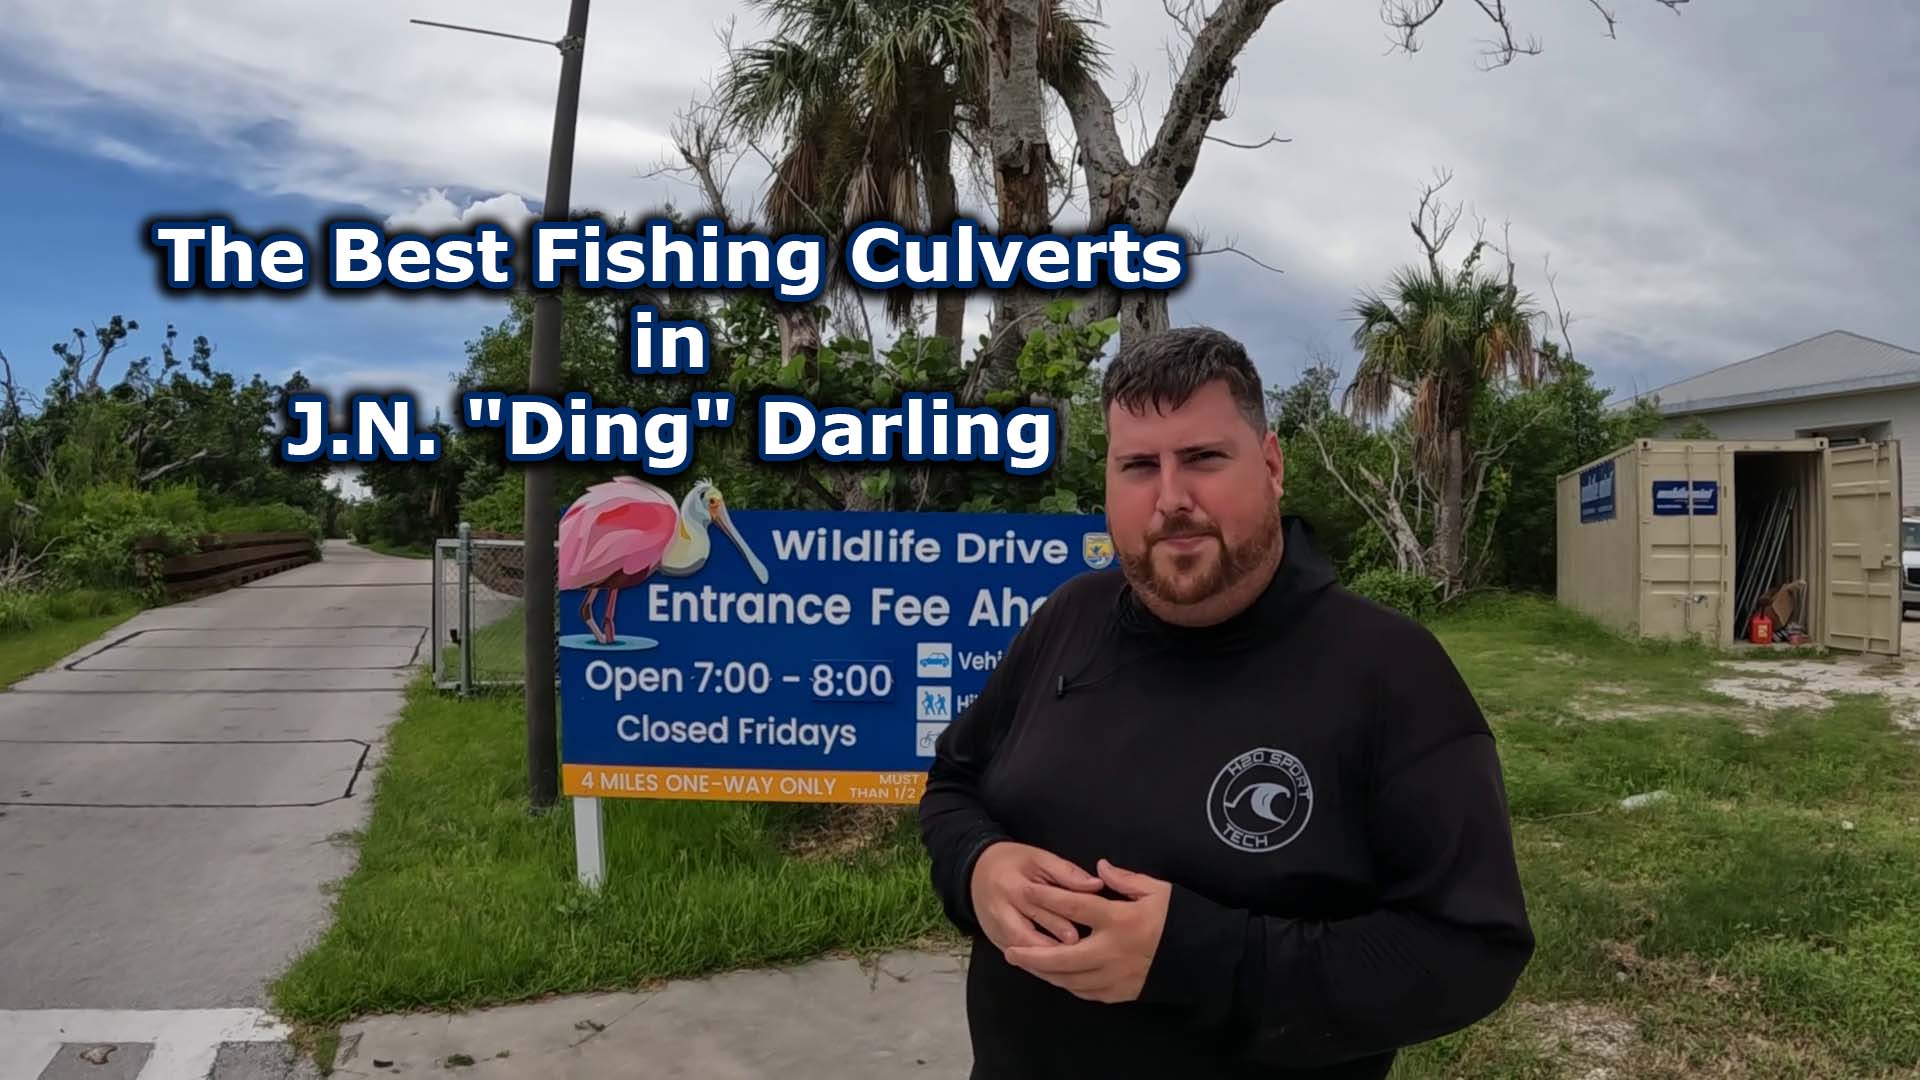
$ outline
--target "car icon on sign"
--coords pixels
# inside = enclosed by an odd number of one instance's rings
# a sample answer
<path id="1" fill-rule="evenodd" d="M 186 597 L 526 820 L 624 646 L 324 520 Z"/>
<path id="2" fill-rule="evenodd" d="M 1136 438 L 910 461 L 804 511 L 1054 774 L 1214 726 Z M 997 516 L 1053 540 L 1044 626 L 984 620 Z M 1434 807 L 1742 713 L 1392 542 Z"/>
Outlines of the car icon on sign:
<path id="1" fill-rule="evenodd" d="M 923 642 L 917 644 L 916 670 L 922 673 L 946 675 L 953 671 L 953 649 L 951 643 L 931 643 Z"/>

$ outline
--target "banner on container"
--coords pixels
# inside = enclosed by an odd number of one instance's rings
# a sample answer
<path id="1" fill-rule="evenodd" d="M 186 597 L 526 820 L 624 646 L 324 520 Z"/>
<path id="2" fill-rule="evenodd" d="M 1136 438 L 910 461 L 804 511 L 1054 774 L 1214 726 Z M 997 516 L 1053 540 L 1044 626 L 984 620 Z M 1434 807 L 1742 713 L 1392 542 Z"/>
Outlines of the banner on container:
<path id="1" fill-rule="evenodd" d="M 1579 480 L 1580 486 L 1580 520 L 1582 524 L 1611 519 L 1615 516 L 1615 461 L 1609 460 L 1581 472 Z"/>
<path id="2" fill-rule="evenodd" d="M 651 483 L 624 476 L 592 488 L 568 508 L 559 525 L 559 663 L 563 789 L 568 796 L 907 804 L 919 800 L 936 739 L 980 691 L 1014 636 L 1055 588 L 1077 574 L 1108 568 L 1116 558 L 1102 515 L 731 510 L 716 486 L 699 480 L 678 500 Z"/>
<path id="3" fill-rule="evenodd" d="M 1653 512 L 1656 516 L 1682 516 L 1689 515 L 1688 480 L 1653 480 L 1651 489 Z M 1718 514 L 1718 485 L 1716 481 L 1697 480 L 1692 482 L 1691 514 L 1697 516 Z"/>

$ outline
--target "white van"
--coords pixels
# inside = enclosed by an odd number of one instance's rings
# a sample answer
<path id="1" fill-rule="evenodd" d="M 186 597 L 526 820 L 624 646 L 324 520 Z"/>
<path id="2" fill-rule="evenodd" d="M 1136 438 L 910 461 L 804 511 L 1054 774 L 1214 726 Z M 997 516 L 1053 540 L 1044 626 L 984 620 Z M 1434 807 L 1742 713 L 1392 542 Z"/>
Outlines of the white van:
<path id="1" fill-rule="evenodd" d="M 1902 520 L 1902 592 L 1903 614 L 1911 614 L 1920 608 L 1920 518 L 1907 517 Z"/>

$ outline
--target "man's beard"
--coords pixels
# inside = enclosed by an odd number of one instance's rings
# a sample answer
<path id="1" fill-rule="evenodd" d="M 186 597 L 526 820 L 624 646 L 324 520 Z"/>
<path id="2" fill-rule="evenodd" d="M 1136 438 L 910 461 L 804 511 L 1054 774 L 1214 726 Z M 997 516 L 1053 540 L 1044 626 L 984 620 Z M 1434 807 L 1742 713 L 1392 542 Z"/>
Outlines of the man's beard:
<path id="1" fill-rule="evenodd" d="M 1217 526 L 1200 524 L 1189 518 L 1172 519 L 1160 530 L 1148 536 L 1144 552 L 1134 553 L 1123 551 L 1117 553 L 1128 581 L 1137 589 L 1168 604 L 1191 605 L 1210 598 L 1234 586 L 1264 567 L 1281 540 L 1281 512 L 1278 503 L 1272 503 L 1263 528 L 1245 543 L 1236 547 L 1227 545 Z M 1212 537 L 1220 547 L 1219 556 L 1198 576 L 1184 579 L 1164 573 L 1153 562 L 1153 549 L 1160 540 L 1191 536 Z M 1187 555 L 1171 555 L 1176 564 L 1183 559 L 1197 562 L 1207 557 L 1204 550 Z"/>

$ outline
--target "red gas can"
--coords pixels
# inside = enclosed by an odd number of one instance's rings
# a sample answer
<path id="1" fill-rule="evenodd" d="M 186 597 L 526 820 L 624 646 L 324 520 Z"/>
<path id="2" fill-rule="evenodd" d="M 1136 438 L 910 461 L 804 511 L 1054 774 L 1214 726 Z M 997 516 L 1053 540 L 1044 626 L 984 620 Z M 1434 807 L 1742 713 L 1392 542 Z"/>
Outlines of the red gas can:
<path id="1" fill-rule="evenodd" d="M 1753 644 L 1768 645 L 1772 643 L 1775 626 L 1772 618 L 1767 612 L 1763 611 L 1755 614 L 1751 619 L 1749 626 L 1749 639 Z"/>

